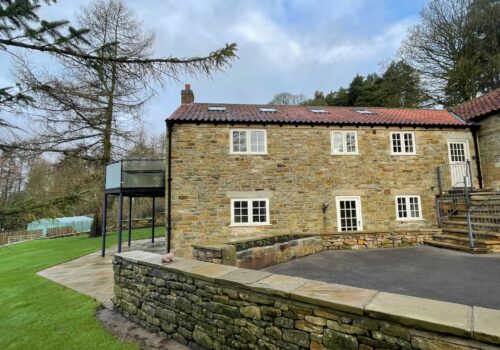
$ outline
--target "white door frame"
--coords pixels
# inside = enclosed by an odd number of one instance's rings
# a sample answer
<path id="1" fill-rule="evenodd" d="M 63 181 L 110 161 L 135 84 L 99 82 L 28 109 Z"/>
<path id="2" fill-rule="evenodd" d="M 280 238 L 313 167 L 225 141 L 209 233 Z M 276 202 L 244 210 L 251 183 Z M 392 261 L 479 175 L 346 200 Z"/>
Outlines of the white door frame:
<path id="1" fill-rule="evenodd" d="M 464 176 L 468 176 L 466 162 L 471 160 L 470 155 L 469 143 L 467 139 L 447 139 L 448 151 L 448 156 L 450 167 L 450 172 L 451 184 L 452 186 L 458 183 L 462 182 Z M 452 161 L 450 143 L 464 143 L 464 155 L 466 160 L 463 167 L 455 167 L 451 164 L 459 164 L 463 162 Z M 469 179 L 468 187 L 470 187 L 472 179 Z"/>
<path id="2" fill-rule="evenodd" d="M 357 227 L 357 231 L 363 231 L 362 209 L 361 202 L 361 197 L 359 196 L 336 196 L 335 198 L 336 202 L 337 224 L 337 228 L 339 232 L 347 232 L 341 230 L 341 223 L 340 206 L 340 202 L 343 201 L 354 200 L 356 204 Z"/>

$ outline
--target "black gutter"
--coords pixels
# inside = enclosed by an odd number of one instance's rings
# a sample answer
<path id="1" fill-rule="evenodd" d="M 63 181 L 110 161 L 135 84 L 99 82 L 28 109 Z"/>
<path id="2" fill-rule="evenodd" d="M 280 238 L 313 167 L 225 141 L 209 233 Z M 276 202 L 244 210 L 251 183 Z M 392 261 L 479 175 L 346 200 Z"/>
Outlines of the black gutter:
<path id="1" fill-rule="evenodd" d="M 172 180 L 171 171 L 172 167 L 171 160 L 172 148 L 173 122 L 167 120 L 166 124 L 168 135 L 168 145 L 167 168 L 168 172 L 167 179 L 167 207 L 167 249 L 167 253 L 169 253 L 171 249 L 172 225 L 172 214 L 171 212 L 172 206 L 171 202 L 172 198 L 171 186 Z"/>
<path id="2" fill-rule="evenodd" d="M 471 126 L 471 130 L 473 138 L 474 145 L 474 149 L 476 157 L 475 156 L 477 175 L 480 189 L 483 189 L 483 182 L 480 157 L 479 151 L 478 140 L 477 130 L 480 128 L 477 126 Z"/>

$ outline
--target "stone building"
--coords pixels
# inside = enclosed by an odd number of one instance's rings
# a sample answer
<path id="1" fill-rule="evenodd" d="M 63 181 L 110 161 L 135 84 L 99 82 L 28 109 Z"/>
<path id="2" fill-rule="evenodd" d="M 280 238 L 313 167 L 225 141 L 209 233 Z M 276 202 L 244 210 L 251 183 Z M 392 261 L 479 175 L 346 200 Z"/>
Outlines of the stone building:
<path id="1" fill-rule="evenodd" d="M 485 188 L 493 189 L 500 192 L 500 88 L 493 91 L 480 97 L 458 106 L 453 111 L 467 121 L 478 124 L 479 127 L 477 133 L 480 159 L 481 173 L 481 178 Z"/>
<path id="2" fill-rule="evenodd" d="M 168 136 L 168 164 L 167 203 L 170 215 L 172 247 L 181 255 L 190 254 L 192 243 L 221 241 L 229 239 L 272 234 L 320 234 L 349 231 L 416 230 L 436 227 L 435 199 L 440 192 L 436 168 L 449 163 L 471 164 L 440 175 L 448 177 L 451 183 L 458 184 L 469 171 L 475 186 L 479 186 L 478 176 L 479 169 L 473 130 L 475 126 L 454 113 L 443 110 L 335 107 L 278 106 L 237 104 L 195 103 L 193 91 L 187 85 L 181 96 L 182 104 L 167 120 Z"/>

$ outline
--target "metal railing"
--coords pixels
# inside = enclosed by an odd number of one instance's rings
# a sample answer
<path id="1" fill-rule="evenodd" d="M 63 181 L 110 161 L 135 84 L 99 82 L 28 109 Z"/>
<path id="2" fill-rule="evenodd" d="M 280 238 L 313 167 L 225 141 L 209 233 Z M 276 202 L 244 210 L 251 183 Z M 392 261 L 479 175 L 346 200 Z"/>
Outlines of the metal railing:
<path id="1" fill-rule="evenodd" d="M 470 206 L 469 192 L 467 188 L 468 187 L 463 185 L 466 184 L 468 180 L 465 178 L 461 181 L 456 183 L 452 186 L 444 193 L 437 199 L 436 203 L 438 226 L 441 227 L 442 225 L 443 218 L 448 218 L 454 215 L 464 214 L 465 215 Z"/>
<path id="2" fill-rule="evenodd" d="M 437 173 L 438 185 L 440 194 L 446 193 L 454 190 L 460 188 L 468 188 L 472 191 L 474 190 L 473 181 L 473 177 L 471 163 L 468 159 L 467 161 L 458 163 L 450 163 L 443 165 L 437 167 Z M 465 178 L 465 182 L 462 180 Z"/>
<path id="3" fill-rule="evenodd" d="M 468 226 L 470 234 L 472 235 L 474 239 L 480 238 L 492 233 L 496 233 L 500 235 L 500 192 L 497 192 L 477 205 L 471 206 L 468 212 Z"/>

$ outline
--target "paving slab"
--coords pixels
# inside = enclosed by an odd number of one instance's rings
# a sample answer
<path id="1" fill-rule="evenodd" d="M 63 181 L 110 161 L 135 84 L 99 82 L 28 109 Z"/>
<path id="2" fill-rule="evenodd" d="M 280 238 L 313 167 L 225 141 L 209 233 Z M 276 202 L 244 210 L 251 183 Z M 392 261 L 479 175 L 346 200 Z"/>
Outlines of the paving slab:
<path id="1" fill-rule="evenodd" d="M 479 340 L 497 344 L 500 344 L 500 310 L 496 310 L 483 308 L 479 307 L 473 307 L 473 318 L 474 322 L 473 331 L 473 337 Z"/>
<path id="2" fill-rule="evenodd" d="M 365 306 L 365 313 L 371 317 L 380 318 L 401 323 L 405 325 L 437 332 L 448 333 L 463 336 L 470 336 L 472 324 L 472 308 L 465 305 L 451 303 L 421 298 L 411 297 L 392 293 L 380 292 Z"/>
<path id="3" fill-rule="evenodd" d="M 101 252 L 96 252 L 38 272 L 38 275 L 63 285 L 78 292 L 94 298 L 108 307 L 111 305 L 109 301 L 113 295 L 113 289 L 114 285 L 112 263 L 114 254 L 117 254 L 117 246 L 107 248 L 107 255 L 101 258 Z M 130 247 L 124 246 L 121 251 L 128 252 L 134 252 L 132 256 L 136 258 L 144 257 L 146 253 L 140 252 L 135 253 L 135 251 L 146 251 L 147 254 L 154 253 L 164 254 L 165 250 L 165 238 L 157 238 L 155 243 L 151 243 L 150 239 L 133 241 Z"/>
<path id="4" fill-rule="evenodd" d="M 377 291 L 335 284 L 321 282 L 319 281 L 310 281 L 300 287 L 290 292 L 290 297 L 296 300 L 306 302 L 310 302 L 342 311 L 348 312 L 359 315 L 363 315 L 363 310 L 365 306 L 377 293 Z"/>

